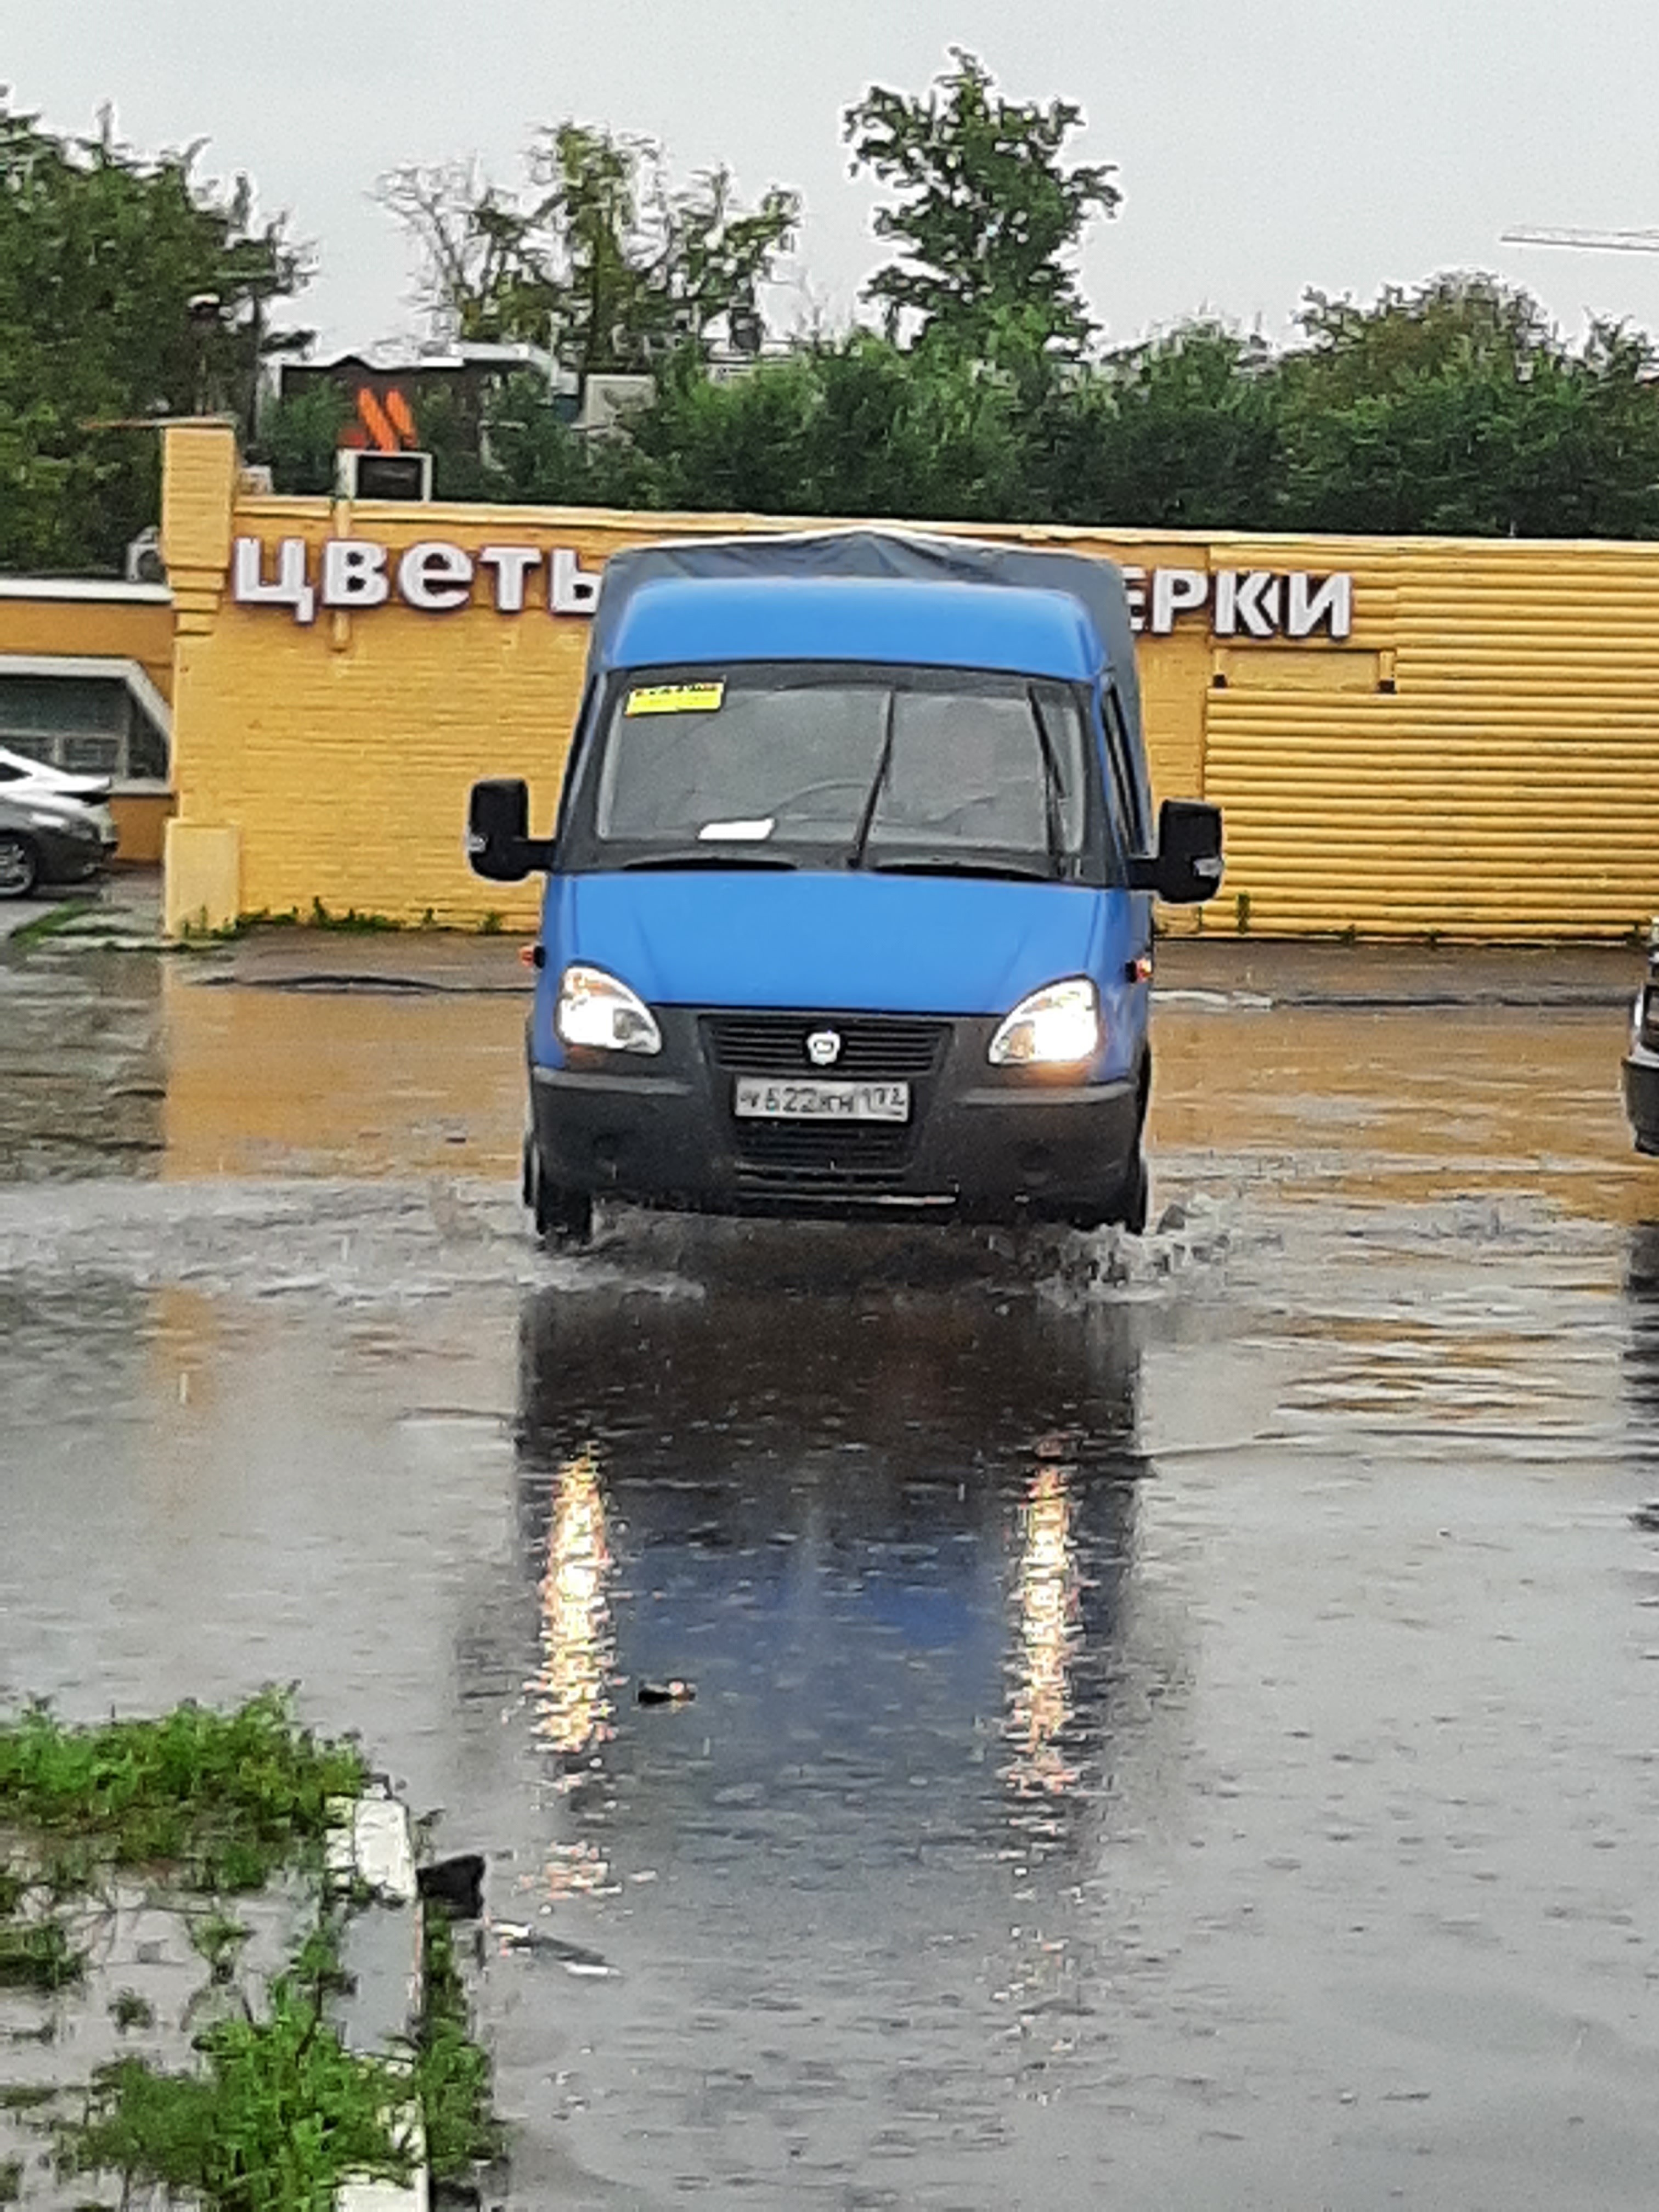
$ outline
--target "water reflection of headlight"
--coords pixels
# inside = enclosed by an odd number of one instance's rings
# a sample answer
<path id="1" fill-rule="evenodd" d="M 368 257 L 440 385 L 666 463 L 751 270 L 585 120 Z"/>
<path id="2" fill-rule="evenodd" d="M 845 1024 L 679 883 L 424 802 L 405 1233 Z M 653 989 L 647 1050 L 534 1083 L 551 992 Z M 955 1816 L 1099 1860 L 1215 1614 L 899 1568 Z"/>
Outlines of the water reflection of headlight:
<path id="1" fill-rule="evenodd" d="M 575 1754 L 611 1735 L 612 1703 L 609 1689 L 614 1646 L 607 1589 L 611 1561 L 607 1547 L 605 1504 L 597 1462 L 586 1451 L 562 1464 L 556 1479 L 545 1572 L 540 1585 L 542 1666 L 529 1687 L 535 1701 L 535 1732 L 551 1749 Z"/>
<path id="2" fill-rule="evenodd" d="M 1021 1513 L 1022 1542 L 1018 1588 L 1020 1631 L 1008 1728 L 1014 1754 L 1006 1773 L 1018 1792 L 1059 1794 L 1077 1780 L 1077 1771 L 1065 1758 L 1056 1741 L 1072 1717 L 1069 1672 L 1073 1646 L 1078 1632 L 1078 1584 L 1073 1533 L 1072 1468 L 1053 1463 L 1042 1466 L 1031 1480 Z"/>

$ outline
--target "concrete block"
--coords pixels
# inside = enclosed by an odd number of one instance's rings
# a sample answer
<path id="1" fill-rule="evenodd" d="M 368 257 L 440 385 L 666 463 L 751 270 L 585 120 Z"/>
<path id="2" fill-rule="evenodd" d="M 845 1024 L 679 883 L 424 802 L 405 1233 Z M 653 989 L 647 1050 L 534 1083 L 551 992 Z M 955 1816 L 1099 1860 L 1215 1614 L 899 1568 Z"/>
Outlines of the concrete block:
<path id="1" fill-rule="evenodd" d="M 166 823 L 164 850 L 163 926 L 166 935 L 179 939 L 196 930 L 222 928 L 234 922 L 240 911 L 241 836 L 234 825 L 209 825 L 173 819 Z"/>

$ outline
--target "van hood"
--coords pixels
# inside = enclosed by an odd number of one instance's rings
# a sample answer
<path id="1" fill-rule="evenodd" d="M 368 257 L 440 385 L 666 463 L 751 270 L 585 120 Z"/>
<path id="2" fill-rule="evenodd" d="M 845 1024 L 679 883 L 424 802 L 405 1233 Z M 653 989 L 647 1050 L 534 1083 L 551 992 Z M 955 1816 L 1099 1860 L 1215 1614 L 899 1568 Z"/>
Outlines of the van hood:
<path id="1" fill-rule="evenodd" d="M 550 976 L 574 959 L 605 968 L 654 1005 L 797 1008 L 971 1015 L 1000 1014 L 1042 985 L 1132 956 L 1129 894 L 1062 884 L 853 872 L 690 871 L 574 875 L 550 880 L 543 932 Z"/>

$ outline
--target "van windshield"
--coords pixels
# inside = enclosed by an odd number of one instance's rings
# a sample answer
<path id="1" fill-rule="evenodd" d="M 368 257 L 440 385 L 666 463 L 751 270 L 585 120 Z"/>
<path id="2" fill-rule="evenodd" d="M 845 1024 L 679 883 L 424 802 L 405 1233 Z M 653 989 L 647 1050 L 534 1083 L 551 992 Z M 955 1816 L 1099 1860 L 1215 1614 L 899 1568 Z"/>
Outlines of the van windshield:
<path id="1" fill-rule="evenodd" d="M 1091 816 L 1085 714 L 1079 693 L 1065 683 L 970 672 L 748 664 L 734 668 L 635 671 L 612 684 L 588 763 L 589 830 L 607 865 L 719 864 L 740 856 L 757 865 L 951 867 L 993 873 L 1000 859 L 1016 874 L 1073 875 Z"/>

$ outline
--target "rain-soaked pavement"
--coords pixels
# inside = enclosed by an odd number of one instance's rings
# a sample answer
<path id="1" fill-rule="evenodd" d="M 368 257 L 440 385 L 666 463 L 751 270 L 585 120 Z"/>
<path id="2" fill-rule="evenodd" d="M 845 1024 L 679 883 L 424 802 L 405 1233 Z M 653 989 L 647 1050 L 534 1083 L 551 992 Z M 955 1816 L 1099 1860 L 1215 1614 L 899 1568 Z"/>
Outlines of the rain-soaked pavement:
<path id="1" fill-rule="evenodd" d="M 591 1256 L 553 1261 L 532 1248 L 515 1199 L 522 1004 L 510 991 L 325 989 L 298 947 L 267 968 L 40 945 L 0 957 L 0 1700 L 45 1693 L 74 1716 L 296 1680 L 308 1719 L 361 1730 L 448 1844 L 489 1850 L 491 1910 L 532 1940 L 491 1949 L 481 1991 L 523 2208 L 726 2205 L 939 2208 L 1650 2205 L 1659 2133 L 1659 1542 L 1629 1517 L 1659 1486 L 1659 1169 L 1632 1159 L 1614 1089 L 1633 957 L 1605 959 L 1589 990 L 1515 1006 L 1269 1004 L 1289 955 L 1170 995 L 1159 1010 L 1154 1205 L 1174 1211 L 1145 1243 L 619 1220 Z M 1390 957 L 1346 953 L 1325 997 L 1401 996 Z M 1437 972 L 1527 978 L 1555 971 L 1521 955 Z M 694 1701 L 640 1705 L 638 1686 L 679 1677 Z"/>

